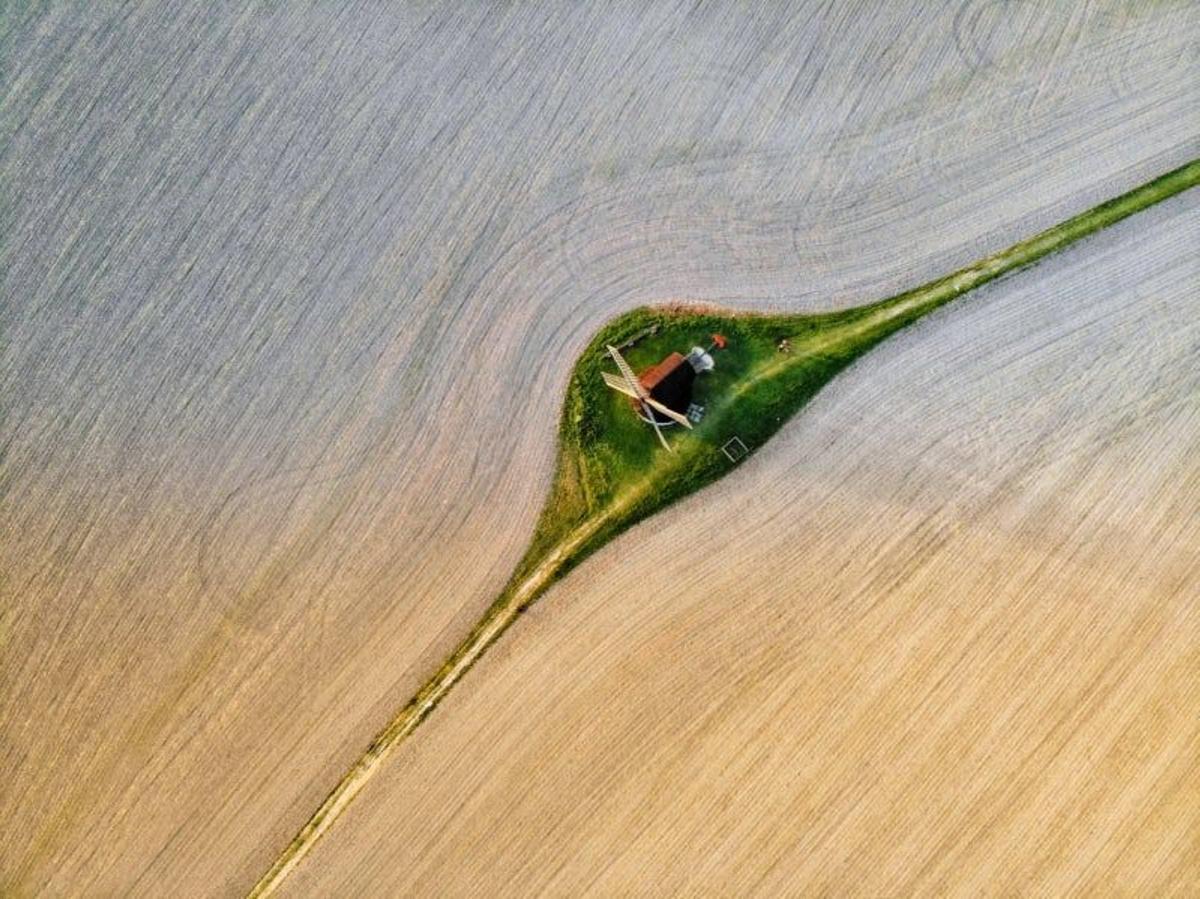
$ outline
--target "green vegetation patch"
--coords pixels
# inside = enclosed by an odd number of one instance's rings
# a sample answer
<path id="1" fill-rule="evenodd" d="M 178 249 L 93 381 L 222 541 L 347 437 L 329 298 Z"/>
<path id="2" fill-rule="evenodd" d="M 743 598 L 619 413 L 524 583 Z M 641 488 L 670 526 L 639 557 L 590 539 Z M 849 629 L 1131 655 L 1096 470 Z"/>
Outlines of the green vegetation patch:
<path id="1" fill-rule="evenodd" d="M 982 284 L 1025 267 L 1059 249 L 1200 182 L 1200 161 L 1194 161 L 959 271 L 890 299 L 836 313 L 767 315 L 688 307 L 640 308 L 618 317 L 598 331 L 577 362 L 568 386 L 560 422 L 556 477 L 528 550 L 499 602 L 504 601 L 556 547 L 566 549 L 536 593 L 625 528 L 722 476 L 736 465 L 720 449 L 735 436 L 753 453 L 837 373 L 890 334 Z M 618 346 L 636 372 L 654 364 L 674 350 L 685 354 L 694 346 L 708 347 L 717 332 L 728 339 L 727 347 L 713 351 L 717 369 L 697 376 L 694 400 L 707 408 L 703 420 L 690 432 L 677 426 L 666 429 L 674 454 L 663 451 L 649 424 L 637 417 L 627 398 L 604 385 L 601 371 L 617 372 L 604 347 Z M 786 339 L 790 350 L 783 352 L 778 347 Z"/>
<path id="2" fill-rule="evenodd" d="M 567 391 L 560 423 L 556 477 L 530 547 L 513 580 L 521 580 L 554 547 L 576 530 L 598 520 L 599 526 L 563 562 L 559 574 L 626 527 L 724 475 L 743 460 L 732 461 L 721 448 L 735 437 L 752 453 L 839 371 L 900 324 L 885 303 L 832 314 L 771 316 L 679 308 L 639 308 L 609 323 L 591 340 L 576 366 Z M 621 352 L 637 372 L 676 351 L 686 355 L 693 345 L 708 349 L 715 333 L 725 337 L 726 347 L 712 350 L 716 369 L 697 375 L 692 399 L 706 408 L 703 418 L 689 431 L 677 426 L 663 429 L 674 452 L 668 453 L 659 444 L 652 427 L 637 415 L 627 397 L 605 386 L 600 373 L 617 371 L 605 347 L 627 345 Z"/>

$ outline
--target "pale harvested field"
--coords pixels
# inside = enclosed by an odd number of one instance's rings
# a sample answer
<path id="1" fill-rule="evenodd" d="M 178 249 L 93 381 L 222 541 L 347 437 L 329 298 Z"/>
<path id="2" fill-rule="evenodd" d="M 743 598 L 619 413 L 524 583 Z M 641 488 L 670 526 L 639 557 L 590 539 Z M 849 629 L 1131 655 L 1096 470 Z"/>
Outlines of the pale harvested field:
<path id="1" fill-rule="evenodd" d="M 239 894 L 251 885 L 383 723 L 459 639 L 509 575 L 548 483 L 556 405 L 575 352 L 606 317 L 641 302 L 683 297 L 768 308 L 822 308 L 873 299 L 955 267 L 1197 156 L 1198 15 L 1186 4 L 999 5 L 980 1 L 940 14 L 916 4 L 799 5 L 787 14 L 654 3 L 654 12 L 427 8 L 400 14 L 349 4 L 227 14 L 190 3 L 5 12 L 0 20 L 0 800 L 0 892 L 19 894 Z M 939 318 L 920 331 L 921 354 L 872 359 L 717 495 L 740 510 L 709 536 L 703 583 L 726 581 L 716 604 L 645 586 L 659 578 L 635 535 L 573 576 L 431 722 L 392 777 L 305 870 L 384 890 L 387 854 L 418 850 L 417 834 L 446 833 L 406 874 L 436 893 L 458 846 L 486 836 L 476 817 L 397 791 L 472 726 L 494 744 L 557 748 L 560 738 L 513 717 L 558 689 L 564 713 L 586 721 L 573 756 L 637 822 L 656 813 L 636 783 L 682 784 L 679 830 L 655 829 L 654 863 L 615 857 L 609 876 L 659 875 L 721 805 L 721 751 L 766 768 L 799 730 L 765 717 L 771 686 L 837 647 L 836 661 L 779 716 L 832 714 L 844 690 L 882 686 L 911 649 L 961 646 L 933 631 L 986 626 L 1021 601 L 1032 607 L 1029 641 L 1048 639 L 1051 588 L 1026 591 L 1013 533 L 1036 545 L 1088 511 L 1063 504 L 1094 489 L 1052 480 L 1083 461 L 1166 479 L 1174 444 L 1155 437 L 1152 452 L 1110 456 L 1046 412 L 1067 385 L 1111 403 L 1084 408 L 1098 433 L 1163 405 L 1186 433 L 1196 385 L 1162 375 L 1142 346 L 1089 359 L 1026 348 L 1041 328 L 1086 329 L 1092 296 L 1043 294 L 1040 271 L 988 295 L 1011 299 L 1005 374 L 972 377 L 970 311 Z M 775 816 L 888 776 L 926 782 L 919 765 L 859 767 L 841 776 L 814 754 L 839 742 L 822 730 L 790 792 L 761 784 L 728 852 L 704 856 L 734 878 L 739 854 L 787 838 Z M 563 761 L 511 752 L 477 759 L 466 784 L 494 780 L 492 841 L 454 876 L 503 879 L 497 858 L 532 838 L 545 806 L 513 809 L 509 763 L 553 779 Z M 1173 557 L 1083 564 L 1103 547 L 1084 541 L 1078 571 L 1044 566 L 1062 595 L 1090 595 L 1090 583 L 1130 583 L 1094 602 L 1167 614 L 1153 574 L 1185 590 L 1188 567 Z M 1188 470 L 1154 503 L 1135 485 L 1114 492 L 1085 520 L 1120 531 L 1120 546 L 1186 546 Z M 1183 291 L 1110 296 L 1110 282 L 1139 260 L 1140 219 L 1124 227 L 1111 276 L 1092 284 L 1164 346 L 1189 348 Z M 1017 662 L 984 652 L 994 666 L 972 666 L 929 702 L 965 705 L 996 693 Z M 584 864 L 614 839 L 612 816 L 538 844 Z M 977 731 L 942 729 L 948 754 L 984 753 L 1007 719 L 980 717 Z M 1189 711 L 1133 669 L 1120 683 L 1161 698 L 1165 740 L 1195 740 L 1172 716 Z M 1092 646 L 1151 637 L 1099 616 L 1064 633 Z M 989 505 L 990 464 L 1028 464 L 1033 497 L 1017 484 Z M 985 427 L 964 434 L 928 405 L 941 397 L 952 407 L 995 408 Z M 638 532 L 681 555 L 681 511 Z M 905 559 L 948 534 L 972 542 L 909 571 Z M 858 814 L 903 830 L 905 808 L 864 802 Z M 902 428 L 890 458 L 847 449 Z M 1089 672 L 1061 667 L 1062 696 L 1078 696 Z M 728 682 L 716 662 L 744 669 L 756 695 Z M 928 603 L 916 607 L 903 579 L 923 577 Z M 1183 220 L 1154 231 L 1160 241 L 1187 239 Z M 906 376 L 923 386 L 877 405 Z M 1005 834 L 1000 827 L 979 836 L 979 857 Z M 721 734 L 701 730 L 730 701 Z M 860 714 L 903 713 L 898 697 Z M 1135 657 L 1151 669 L 1170 660 L 1148 649 Z M 1144 808 L 1133 785 L 1112 800 Z M 850 877 L 858 855 L 823 872 Z M 863 429 L 866 412 L 886 416 L 887 427 Z M 835 547 L 848 567 L 818 564 Z M 1013 460 L 1006 434 L 1026 435 Z M 823 427 L 821 447 L 796 443 Z"/>
<path id="2" fill-rule="evenodd" d="M 768 448 L 727 479 L 618 539 L 556 588 L 515 626 L 292 876 L 291 895 L 677 895 L 1195 895 L 1200 879 L 1200 327 L 1196 314 L 1200 197 L 1192 194 L 1129 222 L 1031 272 L 987 288 L 895 340 L 845 374 Z"/>

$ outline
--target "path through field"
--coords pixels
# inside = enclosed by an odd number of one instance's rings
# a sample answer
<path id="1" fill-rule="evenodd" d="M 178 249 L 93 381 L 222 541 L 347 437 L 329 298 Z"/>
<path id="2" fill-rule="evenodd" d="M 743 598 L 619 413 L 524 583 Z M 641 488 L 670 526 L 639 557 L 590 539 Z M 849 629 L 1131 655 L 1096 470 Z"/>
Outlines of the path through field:
<path id="1" fill-rule="evenodd" d="M 1186 895 L 1200 876 L 1200 695 L 1194 675 L 1200 656 L 1200 371 L 1195 289 L 1200 280 L 1200 197 L 1189 194 L 937 314 L 863 358 L 742 469 L 605 547 L 527 613 L 379 776 L 285 885 L 283 894 L 524 895 L 710 894 L 967 895 Z"/>
<path id="2" fill-rule="evenodd" d="M 1004 5 L 978 0 L 940 14 L 924 3 L 741 7 L 668 3 L 576 10 L 558 4 L 383 10 L 371 3 L 250 5 L 238 10 L 172 1 L 158 4 L 14 4 L 0 15 L 0 729 L 0 892 L 18 894 L 243 895 L 386 722 L 477 620 L 521 554 L 549 480 L 556 409 L 573 358 L 601 322 L 634 305 L 682 297 L 769 309 L 827 309 L 885 296 L 966 263 L 1196 156 L 1198 21 L 1191 4 Z M 737 542 L 774 531 L 754 504 L 718 532 Z M 1168 394 L 1171 383 L 1132 385 L 1127 409 Z M 715 549 L 707 564 L 738 572 L 743 560 Z M 753 652 L 787 654 L 766 629 Z M 580 586 L 607 570 L 600 562 L 577 572 Z M 1083 388 L 1104 373 L 1077 372 Z"/>

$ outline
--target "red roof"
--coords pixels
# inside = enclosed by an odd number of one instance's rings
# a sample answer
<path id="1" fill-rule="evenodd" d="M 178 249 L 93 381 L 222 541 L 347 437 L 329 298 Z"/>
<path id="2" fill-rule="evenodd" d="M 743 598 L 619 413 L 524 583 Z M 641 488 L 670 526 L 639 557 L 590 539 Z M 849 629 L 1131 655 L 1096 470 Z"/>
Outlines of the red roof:
<path id="1" fill-rule="evenodd" d="M 651 391 L 665 378 L 681 365 L 686 363 L 686 358 L 678 352 L 673 352 L 660 362 L 642 372 L 639 376 L 639 381 L 643 387 Z"/>

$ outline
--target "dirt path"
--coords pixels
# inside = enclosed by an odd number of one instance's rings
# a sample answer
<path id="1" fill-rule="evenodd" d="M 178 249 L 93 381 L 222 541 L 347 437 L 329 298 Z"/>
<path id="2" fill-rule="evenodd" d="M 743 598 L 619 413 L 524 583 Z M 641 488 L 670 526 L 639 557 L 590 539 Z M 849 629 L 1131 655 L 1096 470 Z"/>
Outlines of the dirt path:
<path id="1" fill-rule="evenodd" d="M 372 743 L 366 752 L 337 785 L 268 871 L 249 893 L 249 897 L 264 897 L 272 894 L 287 876 L 331 826 L 393 752 L 420 724 L 453 687 L 516 619 L 523 608 L 548 588 L 564 563 L 605 524 L 625 509 L 646 491 L 650 479 L 646 478 L 631 487 L 603 511 L 573 530 L 521 581 L 497 601 L 458 649 Z"/>

